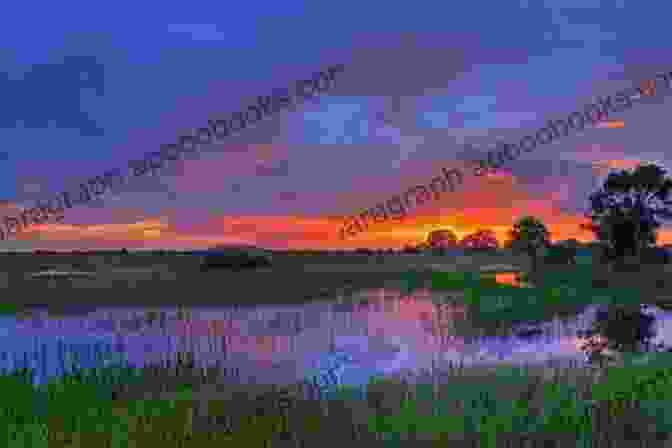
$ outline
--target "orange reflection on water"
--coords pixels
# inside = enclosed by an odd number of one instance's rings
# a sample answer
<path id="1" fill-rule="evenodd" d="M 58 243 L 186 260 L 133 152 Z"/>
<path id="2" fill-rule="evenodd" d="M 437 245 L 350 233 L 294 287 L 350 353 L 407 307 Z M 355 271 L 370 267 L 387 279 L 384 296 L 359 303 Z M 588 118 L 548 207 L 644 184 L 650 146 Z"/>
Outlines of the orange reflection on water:
<path id="1" fill-rule="evenodd" d="M 520 287 L 520 283 L 516 276 L 518 274 L 514 272 L 507 272 L 505 273 L 495 273 L 495 279 L 497 283 L 511 285 L 511 286 Z"/>

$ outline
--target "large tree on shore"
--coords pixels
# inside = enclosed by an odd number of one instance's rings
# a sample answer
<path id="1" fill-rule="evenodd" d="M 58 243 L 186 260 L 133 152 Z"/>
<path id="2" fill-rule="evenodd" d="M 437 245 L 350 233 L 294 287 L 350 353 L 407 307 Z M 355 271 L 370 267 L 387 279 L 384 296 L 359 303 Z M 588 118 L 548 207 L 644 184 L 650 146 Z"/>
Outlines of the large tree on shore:
<path id="1" fill-rule="evenodd" d="M 584 229 L 592 231 L 597 239 L 603 243 L 607 251 L 613 258 L 622 259 L 629 253 L 638 257 L 644 248 L 655 245 L 657 237 L 657 230 L 661 225 L 661 220 L 672 219 L 672 201 L 669 197 L 672 187 L 672 179 L 666 176 L 666 170 L 654 164 L 640 164 L 633 170 L 622 170 L 610 173 L 601 188 L 589 196 L 590 209 L 585 215 L 592 222 L 580 225 Z"/>
<path id="2" fill-rule="evenodd" d="M 510 239 L 506 245 L 517 252 L 522 252 L 527 254 L 531 260 L 531 268 L 532 272 L 536 272 L 539 253 L 540 249 L 549 247 L 550 241 L 550 234 L 546 227 L 541 220 L 532 216 L 524 216 L 514 223 L 513 227 L 509 232 Z"/>

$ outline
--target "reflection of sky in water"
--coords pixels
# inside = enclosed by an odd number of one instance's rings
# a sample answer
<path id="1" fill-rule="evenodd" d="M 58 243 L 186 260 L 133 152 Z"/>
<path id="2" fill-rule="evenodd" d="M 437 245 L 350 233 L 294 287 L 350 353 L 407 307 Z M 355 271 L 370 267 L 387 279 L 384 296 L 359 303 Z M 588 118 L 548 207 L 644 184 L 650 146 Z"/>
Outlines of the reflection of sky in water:
<path id="1" fill-rule="evenodd" d="M 67 365 L 66 352 L 75 352 L 84 367 L 102 366 L 105 360 L 126 360 L 133 366 L 175 359 L 175 352 L 192 352 L 197 364 L 239 368 L 242 381 L 269 383 L 294 382 L 318 372 L 328 353 L 338 351 L 350 355 L 351 361 L 342 365 L 341 380 L 348 384 L 364 384 L 371 375 L 423 369 L 455 363 L 475 364 L 499 361 L 522 363 L 542 362 L 552 358 L 582 360 L 583 356 L 577 347 L 576 330 L 589 327 L 595 308 L 590 306 L 578 319 L 570 319 L 565 325 L 558 319 L 540 324 L 541 334 L 523 338 L 511 333 L 505 337 L 482 337 L 481 330 L 470 325 L 467 308 L 456 305 L 434 305 L 431 299 L 438 297 L 427 291 L 418 291 L 407 297 L 392 291 L 377 290 L 360 293 L 346 303 L 314 303 L 301 306 L 258 307 L 253 309 L 155 309 L 154 322 L 148 323 L 149 309 L 100 309 L 86 316 L 50 318 L 38 312 L 31 318 L 0 317 L 0 367 L 7 369 L 23 367 L 27 362 L 38 369 L 38 378 L 62 374 Z M 660 340 L 669 331 L 669 313 L 659 314 Z"/>
<path id="2" fill-rule="evenodd" d="M 657 307 L 653 306 L 644 309 L 643 312 L 655 316 L 654 327 L 656 330 L 656 334 L 651 341 L 654 345 L 664 341 L 666 345 L 669 345 L 672 340 L 672 313 L 665 311 Z"/>

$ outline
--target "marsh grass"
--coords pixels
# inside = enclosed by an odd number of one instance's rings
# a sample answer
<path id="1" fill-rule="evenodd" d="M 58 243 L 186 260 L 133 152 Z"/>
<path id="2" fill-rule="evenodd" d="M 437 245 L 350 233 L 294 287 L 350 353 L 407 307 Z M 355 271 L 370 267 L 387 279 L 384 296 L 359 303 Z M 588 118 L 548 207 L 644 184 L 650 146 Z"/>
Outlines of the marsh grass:
<path id="1" fill-rule="evenodd" d="M 26 369 L 0 377 L 0 390 L 3 398 L 0 410 L 0 441 L 7 442 L 1 446 L 85 446 L 102 443 L 106 446 L 129 446 L 123 444 L 131 437 L 144 437 L 148 427 L 158 429 L 157 424 L 162 424 L 173 432 L 177 429 L 184 429 L 189 420 L 189 407 L 184 405 L 191 397 L 190 387 L 175 388 L 172 399 L 164 400 L 113 400 L 113 390 L 115 385 L 125 384 L 140 379 L 141 375 L 130 368 L 115 367 L 104 369 L 87 369 L 37 387 L 33 386 L 31 378 L 32 372 Z M 162 431 L 156 430 L 154 435 L 163 436 Z"/>
<path id="2" fill-rule="evenodd" d="M 596 287 L 590 266 L 575 266 L 567 269 L 548 271 L 534 279 L 534 288 L 522 288 L 499 283 L 493 278 L 469 272 L 433 272 L 430 284 L 431 289 L 438 292 L 459 292 L 461 302 L 468 304 L 471 317 L 476 321 L 506 322 L 535 321 L 551 318 L 555 314 L 569 314 L 578 312 L 588 304 L 638 304 L 642 301 L 641 292 L 636 286 L 612 288 Z M 413 285 L 425 284 L 419 278 Z M 524 275 L 520 277 L 524 282 L 531 279 Z"/>
<path id="3" fill-rule="evenodd" d="M 672 393 L 672 362 L 665 354 L 649 354 L 646 364 L 640 365 L 641 358 L 627 357 L 622 366 L 603 369 L 599 377 L 590 369 L 571 367 L 526 366 L 516 367 L 468 367 L 455 365 L 441 371 L 423 372 L 414 378 L 398 377 L 373 378 L 365 387 L 334 386 L 329 392 L 313 383 L 304 382 L 285 387 L 254 385 L 236 385 L 213 393 L 186 385 L 175 387 L 161 399 L 113 398 L 107 384 L 138 380 L 146 373 L 116 368 L 98 374 L 64 378 L 36 388 L 31 384 L 27 370 L 0 378 L 0 388 L 3 398 L 0 416 L 1 436 L 9 442 L 2 446 L 130 446 L 130 440 L 143 444 L 160 443 L 164 446 L 318 446 L 327 442 L 355 446 L 405 446 L 412 440 L 432 441 L 432 446 L 521 446 L 525 438 L 540 446 L 635 446 L 645 440 L 652 446 L 659 446 L 672 430 L 670 400 Z M 103 386 L 96 384 L 94 378 L 103 381 Z M 115 379 L 101 380 L 107 374 Z"/>
<path id="4" fill-rule="evenodd" d="M 606 370 L 600 380 L 587 369 L 534 367 L 499 367 L 475 376 L 474 368 L 454 369 L 439 377 L 439 381 L 414 385 L 388 380 L 380 384 L 390 396 L 392 389 L 404 389 L 395 394 L 407 397 L 398 404 L 396 412 L 391 415 L 379 413 L 371 418 L 368 425 L 371 431 L 387 434 L 387 438 L 400 441 L 417 438 L 448 442 L 453 446 L 468 446 L 476 440 L 480 446 L 521 446 L 524 438 L 539 442 L 546 441 L 548 446 L 636 446 L 646 440 L 651 446 L 671 432 L 669 397 L 671 392 L 670 383 L 672 376 L 669 357 L 662 357 L 644 367 L 632 365 Z"/>

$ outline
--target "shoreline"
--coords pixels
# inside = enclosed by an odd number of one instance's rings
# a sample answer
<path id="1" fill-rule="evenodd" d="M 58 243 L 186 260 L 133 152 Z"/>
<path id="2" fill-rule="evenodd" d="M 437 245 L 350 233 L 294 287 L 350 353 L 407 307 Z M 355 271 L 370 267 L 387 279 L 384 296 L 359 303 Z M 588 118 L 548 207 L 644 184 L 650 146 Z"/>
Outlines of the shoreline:
<path id="1" fill-rule="evenodd" d="M 103 274 L 94 279 L 21 280 L 17 282 L 10 278 L 4 290 L 11 295 L 11 303 L 18 305 L 51 305 L 68 304 L 125 306 L 172 305 L 223 305 L 247 306 L 280 304 L 297 305 L 323 300 L 332 300 L 360 290 L 385 287 L 397 282 L 412 269 L 393 269 L 373 271 L 359 270 L 355 267 L 331 272 L 307 272 L 296 269 L 274 269 L 233 273 L 229 272 L 218 272 L 199 274 L 178 274 L 172 279 L 151 278 L 133 279 L 119 279 Z M 429 272 L 418 272 L 418 276 L 430 276 Z"/>
<path id="2" fill-rule="evenodd" d="M 114 306 L 159 306 L 163 305 L 214 306 L 298 305 L 324 300 L 334 300 L 360 290 L 390 287 L 397 289 L 412 272 L 420 285 L 429 280 L 434 272 L 447 271 L 477 271 L 484 265 L 507 264 L 526 268 L 520 259 L 498 255 L 461 257 L 416 255 L 371 256 L 277 256 L 272 267 L 236 272 L 224 269 L 200 272 L 198 259 L 194 257 L 150 256 L 132 256 L 115 258 L 67 256 L 6 256 L 5 272 L 0 272 L 0 290 L 4 290 L 7 303 L 23 306 L 44 306 L 57 308 L 61 305 Z M 73 278 L 31 279 L 30 275 L 46 264 L 59 271 L 95 271 L 95 276 Z"/>

